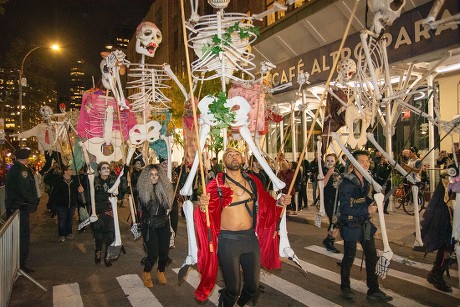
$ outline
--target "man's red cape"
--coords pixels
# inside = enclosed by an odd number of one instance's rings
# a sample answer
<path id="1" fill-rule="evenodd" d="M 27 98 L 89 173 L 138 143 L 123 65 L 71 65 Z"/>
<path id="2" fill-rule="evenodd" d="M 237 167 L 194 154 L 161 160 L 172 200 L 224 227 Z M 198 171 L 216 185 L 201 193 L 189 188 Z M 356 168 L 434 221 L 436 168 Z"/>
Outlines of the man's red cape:
<path id="1" fill-rule="evenodd" d="M 206 214 L 197 207 L 194 212 L 195 227 L 198 247 L 198 270 L 201 275 L 201 280 L 199 285 L 195 292 L 196 299 L 200 301 L 206 301 L 215 284 L 218 269 L 217 244 L 217 239 L 220 232 L 221 217 L 222 209 L 226 207 L 231 203 L 233 192 L 231 188 L 224 186 L 223 181 L 223 177 L 224 173 L 219 173 L 217 177 L 208 183 L 206 190 L 210 197 L 210 201 L 208 206 L 210 225 L 209 233 L 206 224 Z M 266 191 L 258 178 L 254 175 L 248 174 L 255 182 L 257 187 L 257 198 L 258 208 L 256 230 L 260 248 L 261 260 L 261 265 L 268 270 L 273 269 L 279 269 L 281 265 L 278 248 L 279 248 L 279 239 L 278 235 L 273 238 L 276 227 L 282 208 L 276 206 L 276 200 Z M 212 239 L 213 251 L 211 253 L 208 238 L 208 232 Z M 218 192 L 218 186 L 220 186 L 222 191 L 222 200 L 219 199 Z"/>

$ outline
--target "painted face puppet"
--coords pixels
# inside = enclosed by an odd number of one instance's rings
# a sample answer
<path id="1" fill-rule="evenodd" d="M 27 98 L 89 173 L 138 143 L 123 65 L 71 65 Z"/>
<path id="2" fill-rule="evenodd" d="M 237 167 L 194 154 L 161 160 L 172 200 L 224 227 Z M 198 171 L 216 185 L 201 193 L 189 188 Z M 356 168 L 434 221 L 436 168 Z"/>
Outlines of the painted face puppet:
<path id="1" fill-rule="evenodd" d="M 143 22 L 136 28 L 136 52 L 143 55 L 150 57 L 154 57 L 156 50 L 162 41 L 162 34 L 156 25 L 150 22 Z"/>

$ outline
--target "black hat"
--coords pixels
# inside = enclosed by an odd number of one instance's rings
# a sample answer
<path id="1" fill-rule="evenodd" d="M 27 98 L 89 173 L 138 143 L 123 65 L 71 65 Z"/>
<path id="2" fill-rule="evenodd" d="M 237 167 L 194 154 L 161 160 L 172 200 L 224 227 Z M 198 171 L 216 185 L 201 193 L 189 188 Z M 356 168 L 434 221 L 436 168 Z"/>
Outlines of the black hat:
<path id="1" fill-rule="evenodd" d="M 412 146 L 411 148 L 410 146 L 410 151 L 416 153 L 414 154 L 418 154 L 418 148 L 414 146 Z"/>
<path id="2" fill-rule="evenodd" d="M 159 162 L 162 163 L 165 161 L 167 161 L 167 158 L 165 158 L 161 156 L 159 158 Z"/>
<path id="3" fill-rule="evenodd" d="M 18 149 L 15 153 L 16 159 L 27 159 L 29 158 L 31 153 L 31 149 L 27 147 L 26 147 Z"/>

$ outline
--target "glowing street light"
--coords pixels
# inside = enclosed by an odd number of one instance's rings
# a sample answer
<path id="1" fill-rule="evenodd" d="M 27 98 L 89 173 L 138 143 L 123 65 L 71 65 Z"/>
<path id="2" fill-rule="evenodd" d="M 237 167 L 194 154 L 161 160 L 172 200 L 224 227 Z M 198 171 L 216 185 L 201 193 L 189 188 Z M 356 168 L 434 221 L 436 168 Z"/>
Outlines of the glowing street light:
<path id="1" fill-rule="evenodd" d="M 26 85 L 26 81 L 24 77 L 23 78 L 24 72 L 24 65 L 25 61 L 30 54 L 35 51 L 42 48 L 48 48 L 54 50 L 58 50 L 60 49 L 59 45 L 55 44 L 51 46 L 38 46 L 32 49 L 26 54 L 22 60 L 21 65 L 19 72 L 19 109 L 20 107 L 19 114 L 19 124 L 20 128 L 19 132 L 23 132 L 23 115 L 22 117 L 23 111 L 23 103 L 22 99 L 23 99 L 22 87 Z"/>

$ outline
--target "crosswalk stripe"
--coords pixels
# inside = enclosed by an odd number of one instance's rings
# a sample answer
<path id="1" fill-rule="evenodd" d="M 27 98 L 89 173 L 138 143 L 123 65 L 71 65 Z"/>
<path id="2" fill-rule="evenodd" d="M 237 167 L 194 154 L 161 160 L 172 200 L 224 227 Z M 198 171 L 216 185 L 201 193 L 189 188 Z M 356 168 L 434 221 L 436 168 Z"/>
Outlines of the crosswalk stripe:
<path id="1" fill-rule="evenodd" d="M 394 254 L 393 253 L 392 261 L 393 261 L 409 266 L 416 268 L 421 269 L 428 271 L 431 271 L 432 267 L 432 265 L 419 262 Z M 456 278 L 459 276 L 458 271 L 454 270 L 449 271 L 451 277 Z M 334 242 L 337 244 L 342 245 L 344 245 L 343 240 L 342 240 Z M 357 250 L 363 251 L 362 250 L 362 248 L 360 244 L 357 245 Z M 381 251 L 377 249 L 378 252 L 382 252 Z"/>
<path id="2" fill-rule="evenodd" d="M 126 295 L 132 306 L 137 307 L 153 306 L 158 307 L 162 305 L 155 296 L 149 289 L 145 287 L 140 277 L 136 274 L 128 274 L 126 275 L 121 275 L 116 278 L 121 287 Z"/>
<path id="3" fill-rule="evenodd" d="M 185 278 L 185 281 L 189 284 L 195 289 L 197 288 L 200 282 L 200 277 L 199 272 L 192 268 L 189 268 L 188 272 Z M 215 286 L 209 297 L 209 301 L 215 304 L 216 305 L 218 305 L 219 296 L 218 291 L 222 288 L 217 285 L 215 285 Z M 172 270 L 177 274 L 180 268 L 176 268 Z"/>
<path id="4" fill-rule="evenodd" d="M 83 304 L 80 292 L 79 283 L 73 283 L 71 284 L 64 284 L 56 286 L 53 286 L 53 306 L 60 307 L 60 306 L 65 307 L 83 307 Z"/>
<path id="5" fill-rule="evenodd" d="M 448 295 L 455 297 L 460 297 L 460 290 L 453 288 L 453 293 L 447 293 L 439 290 L 435 288 L 424 278 L 414 275 L 403 272 L 397 270 L 391 269 L 391 263 L 390 268 L 387 273 L 387 275 L 396 278 L 433 290 Z M 340 260 L 343 258 L 343 254 L 338 254 L 327 252 L 325 248 L 315 245 L 304 247 L 304 248 L 327 256 L 333 258 Z M 355 259 L 353 265 L 360 266 L 362 261 Z M 365 264 L 363 261 L 363 268 L 365 268 Z"/>
<path id="6" fill-rule="evenodd" d="M 320 277 L 331 281 L 337 284 L 340 284 L 340 274 L 331 271 L 309 263 L 302 260 L 299 261 L 303 269 L 309 273 L 311 273 Z M 384 292 L 393 297 L 393 300 L 388 303 L 395 306 L 425 306 L 415 301 L 404 297 L 390 290 L 381 288 Z M 367 293 L 368 288 L 365 282 L 359 281 L 351 278 L 351 287 L 356 291 L 363 293 Z M 282 261 L 292 266 L 296 266 L 292 261 L 282 258 Z"/>
<path id="7" fill-rule="evenodd" d="M 340 306 L 322 297 L 307 290 L 289 282 L 275 275 L 269 273 L 265 271 L 261 271 L 260 280 L 261 282 L 282 293 L 301 303 L 305 304 L 308 306 Z"/>

